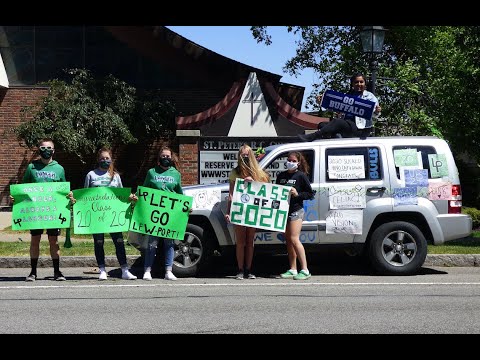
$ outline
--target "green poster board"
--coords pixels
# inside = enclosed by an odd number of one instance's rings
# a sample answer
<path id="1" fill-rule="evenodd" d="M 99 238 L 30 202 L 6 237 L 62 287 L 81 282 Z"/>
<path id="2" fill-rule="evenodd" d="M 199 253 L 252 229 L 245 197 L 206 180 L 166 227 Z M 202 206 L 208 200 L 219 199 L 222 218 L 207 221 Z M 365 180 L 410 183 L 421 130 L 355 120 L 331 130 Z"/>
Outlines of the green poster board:
<path id="1" fill-rule="evenodd" d="M 253 181 L 245 183 L 243 179 L 237 178 L 235 183 L 230 212 L 230 223 L 278 232 L 284 232 L 287 224 L 290 196 L 290 187 L 288 186 Z"/>
<path id="2" fill-rule="evenodd" d="M 129 230 L 140 233 L 165 238 L 184 240 L 185 231 L 188 221 L 189 211 L 193 203 L 193 197 L 155 189 L 139 186 L 137 191 L 138 201 L 136 202 Z"/>
<path id="3" fill-rule="evenodd" d="M 98 187 L 74 190 L 73 193 L 76 202 L 73 207 L 74 230 L 75 234 L 90 234 L 103 233 L 124 232 L 128 230 L 132 213 L 131 207 L 128 198 L 131 193 L 131 188 Z"/>
<path id="4" fill-rule="evenodd" d="M 70 190 L 70 182 L 45 182 L 43 183 L 31 183 L 10 185 L 10 193 L 15 199 L 12 211 L 12 230 L 50 229 L 63 228 L 69 228 L 71 219 L 70 206 L 70 201 L 67 196 Z"/>

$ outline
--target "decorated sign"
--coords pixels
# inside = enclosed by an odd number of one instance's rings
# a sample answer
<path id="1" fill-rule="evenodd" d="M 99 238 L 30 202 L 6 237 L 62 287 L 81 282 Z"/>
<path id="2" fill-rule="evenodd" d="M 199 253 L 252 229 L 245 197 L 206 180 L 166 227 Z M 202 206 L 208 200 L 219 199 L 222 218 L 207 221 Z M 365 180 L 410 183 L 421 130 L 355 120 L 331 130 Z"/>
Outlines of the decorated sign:
<path id="1" fill-rule="evenodd" d="M 131 188 L 101 187 L 92 187 L 83 189 L 73 190 L 74 197 L 76 202 L 73 208 L 74 230 L 75 234 L 91 234 L 102 233 L 123 232 L 129 229 L 132 212 L 128 198 L 131 192 Z"/>
<path id="2" fill-rule="evenodd" d="M 43 183 L 31 183 L 10 185 L 10 193 L 15 199 L 12 211 L 12 230 L 48 229 L 69 228 L 71 219 L 70 208 L 70 201 L 67 196 L 70 191 L 70 182 L 45 182 Z"/>
<path id="3" fill-rule="evenodd" d="M 290 187 L 276 184 L 259 182 L 245 182 L 243 179 L 237 178 L 235 184 L 230 211 L 230 223 L 274 231 L 284 232 L 288 217 L 288 212 L 290 196 Z"/>
<path id="4" fill-rule="evenodd" d="M 373 119 L 372 118 L 375 107 L 375 102 L 368 100 L 362 99 L 356 96 L 350 95 L 335 91 L 331 90 L 326 90 L 322 97 L 321 106 L 326 109 L 349 114 L 363 118 L 369 120 Z"/>
<path id="5" fill-rule="evenodd" d="M 135 205 L 129 230 L 152 236 L 173 239 L 184 240 L 185 231 L 188 221 L 189 212 L 194 199 L 190 196 L 139 186 L 137 191 L 138 200 Z"/>

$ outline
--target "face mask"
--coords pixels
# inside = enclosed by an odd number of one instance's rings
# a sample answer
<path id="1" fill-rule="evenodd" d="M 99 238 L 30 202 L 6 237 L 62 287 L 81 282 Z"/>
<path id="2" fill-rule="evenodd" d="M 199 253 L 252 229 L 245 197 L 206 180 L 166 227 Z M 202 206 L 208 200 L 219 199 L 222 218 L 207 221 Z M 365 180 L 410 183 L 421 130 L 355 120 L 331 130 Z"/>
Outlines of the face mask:
<path id="1" fill-rule="evenodd" d="M 244 164 L 248 166 L 249 164 L 249 158 L 247 157 L 242 157 L 242 162 L 243 160 Z"/>
<path id="2" fill-rule="evenodd" d="M 298 167 L 298 163 L 296 162 L 292 162 L 286 161 L 286 164 L 287 170 L 296 170 Z"/>
<path id="3" fill-rule="evenodd" d="M 49 150 L 47 149 L 45 150 L 40 150 L 40 156 L 44 159 L 49 159 L 51 158 L 53 154 L 53 150 Z"/>
<path id="4" fill-rule="evenodd" d="M 172 160 L 169 158 L 161 158 L 160 161 L 161 166 L 166 167 L 170 167 L 172 164 Z"/>
<path id="5" fill-rule="evenodd" d="M 108 169 L 112 162 L 111 160 L 101 160 L 99 163 L 100 168 L 104 169 Z"/>

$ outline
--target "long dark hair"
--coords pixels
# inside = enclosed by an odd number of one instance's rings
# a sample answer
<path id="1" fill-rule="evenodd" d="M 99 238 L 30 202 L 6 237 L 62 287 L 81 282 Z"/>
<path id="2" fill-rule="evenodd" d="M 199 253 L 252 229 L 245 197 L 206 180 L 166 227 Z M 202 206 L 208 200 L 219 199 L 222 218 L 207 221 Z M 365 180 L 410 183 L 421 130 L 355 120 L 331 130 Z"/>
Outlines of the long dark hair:
<path id="1" fill-rule="evenodd" d="M 304 173 L 308 176 L 310 171 L 310 167 L 308 163 L 302 153 L 297 151 L 293 151 L 289 153 L 288 156 L 292 155 L 296 157 L 298 161 L 299 165 L 298 164 L 298 169 Z"/>

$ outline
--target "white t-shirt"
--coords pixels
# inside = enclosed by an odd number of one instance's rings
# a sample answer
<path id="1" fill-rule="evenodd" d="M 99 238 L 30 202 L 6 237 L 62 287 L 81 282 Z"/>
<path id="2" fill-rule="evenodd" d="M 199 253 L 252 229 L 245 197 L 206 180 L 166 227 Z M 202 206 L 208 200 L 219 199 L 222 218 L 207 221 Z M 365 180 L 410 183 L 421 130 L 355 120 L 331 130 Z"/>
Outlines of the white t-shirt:
<path id="1" fill-rule="evenodd" d="M 121 179 L 119 173 L 114 173 L 113 179 L 111 179 L 110 174 L 106 171 L 100 170 L 95 168 L 86 175 L 84 187 L 86 188 L 91 187 L 100 187 L 104 186 L 121 188 L 123 187 Z"/>

